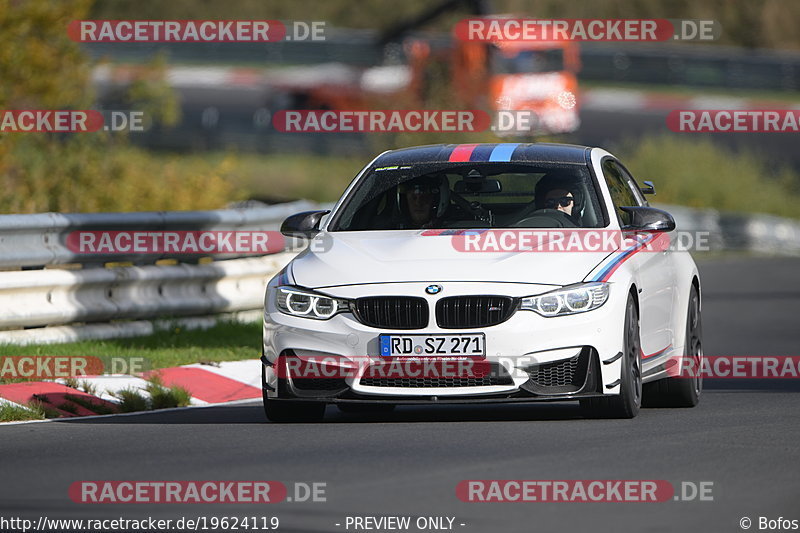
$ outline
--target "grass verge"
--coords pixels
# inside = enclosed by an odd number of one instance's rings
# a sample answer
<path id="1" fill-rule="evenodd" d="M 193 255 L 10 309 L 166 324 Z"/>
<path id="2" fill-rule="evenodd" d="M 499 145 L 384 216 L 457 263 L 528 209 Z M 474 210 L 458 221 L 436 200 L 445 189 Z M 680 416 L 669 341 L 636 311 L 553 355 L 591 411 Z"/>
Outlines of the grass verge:
<path id="1" fill-rule="evenodd" d="M 115 395 L 120 402 L 118 408 L 120 412 L 132 412 L 153 410 L 189 406 L 191 399 L 191 394 L 185 388 L 178 386 L 166 386 L 157 374 L 148 380 L 146 391 L 150 397 L 143 395 L 141 391 L 133 388 L 128 388 L 118 391 Z"/>
<path id="2" fill-rule="evenodd" d="M 774 168 L 753 152 L 723 148 L 704 138 L 682 138 L 671 135 L 655 136 L 622 145 L 614 151 L 638 180 L 653 180 L 658 194 L 651 200 L 658 203 L 683 205 L 698 208 L 713 208 L 726 211 L 764 213 L 800 219 L 800 174 L 787 167 Z"/>
<path id="3" fill-rule="evenodd" d="M 86 341 L 64 344 L 20 346 L 4 345 L 2 349 L 3 356 L 91 356 L 107 358 L 141 358 L 148 370 L 192 364 L 251 359 L 258 357 L 260 349 L 261 323 L 222 322 L 207 330 L 187 330 L 177 327 L 162 330 L 151 336 L 100 341 Z M 118 391 L 115 395 L 120 402 L 116 410 L 120 412 L 134 412 L 188 406 L 191 401 L 191 393 L 181 386 L 166 386 L 156 373 L 149 379 L 144 394 L 140 390 L 131 388 Z M 57 418 L 60 414 L 44 405 L 45 396 L 24 407 L 4 403 L 0 404 L 0 422 L 8 421 Z M 115 412 L 112 408 L 78 395 L 66 395 L 65 401 L 58 405 L 59 409 L 74 413 L 77 405 L 101 415 Z M 92 394 L 97 390 L 88 381 L 71 378 L 64 381 L 67 386 Z M 21 379 L 13 379 L 8 382 L 26 381 Z M 0 378 L 0 384 L 6 382 Z"/>
<path id="4" fill-rule="evenodd" d="M 178 327 L 173 327 L 158 332 L 151 336 L 97 341 L 85 341 L 62 344 L 18 346 L 8 345 L 2 346 L 3 356 L 87 356 L 123 358 L 143 358 L 145 370 L 172 367 L 195 363 L 205 363 L 251 359 L 260 357 L 261 323 L 249 323 L 223 322 L 207 330 L 188 330 Z M 82 388 L 80 383 L 76 382 L 77 388 Z"/>
<path id="5" fill-rule="evenodd" d="M 755 152 L 731 149 L 717 144 L 707 138 L 684 138 L 674 135 L 666 134 L 638 139 L 623 143 L 613 150 L 640 181 L 646 179 L 655 181 L 658 189 L 657 202 L 741 212 L 758 212 L 800 219 L 800 173 L 787 166 L 777 168 Z M 234 189 L 248 191 L 251 197 L 278 200 L 302 198 L 322 202 L 336 201 L 364 163 L 366 158 L 305 155 L 213 154 L 186 155 L 188 159 L 201 158 L 210 166 L 220 165 L 221 158 L 226 158 Z"/>
<path id="6" fill-rule="evenodd" d="M 149 406 L 148 399 L 141 394 L 139 390 L 131 388 L 127 388 L 117 392 L 115 396 L 120 400 L 119 407 L 120 412 L 126 413 L 131 412 L 144 411 L 149 410 Z"/>
<path id="7" fill-rule="evenodd" d="M 41 405 L 36 402 L 32 403 L 27 406 L 22 406 L 15 404 L 2 402 L 0 405 L 0 422 L 24 421 L 29 420 L 40 420 L 46 418 L 46 414 Z"/>

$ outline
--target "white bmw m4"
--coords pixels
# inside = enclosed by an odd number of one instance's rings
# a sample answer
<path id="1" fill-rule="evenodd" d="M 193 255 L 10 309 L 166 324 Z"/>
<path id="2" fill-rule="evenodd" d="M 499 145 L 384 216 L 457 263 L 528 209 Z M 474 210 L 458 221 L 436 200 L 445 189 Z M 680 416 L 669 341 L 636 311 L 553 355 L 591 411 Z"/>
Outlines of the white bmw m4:
<path id="1" fill-rule="evenodd" d="M 689 253 L 669 245 L 675 220 L 666 212 L 650 207 L 644 195 L 655 192 L 650 182 L 641 187 L 615 157 L 602 149 L 571 145 L 503 143 L 423 146 L 384 152 L 360 171 L 332 210 L 301 213 L 288 218 L 280 229 L 284 235 L 310 239 L 309 246 L 269 282 L 265 297 L 262 367 L 263 402 L 268 419 L 279 422 L 321 420 L 329 403 L 347 412 L 388 411 L 401 404 L 486 403 L 553 401 L 578 401 L 587 417 L 634 418 L 643 404 L 682 407 L 697 405 L 702 387 L 702 379 L 671 371 L 688 362 L 699 366 L 702 356 L 701 294 L 698 270 Z"/>

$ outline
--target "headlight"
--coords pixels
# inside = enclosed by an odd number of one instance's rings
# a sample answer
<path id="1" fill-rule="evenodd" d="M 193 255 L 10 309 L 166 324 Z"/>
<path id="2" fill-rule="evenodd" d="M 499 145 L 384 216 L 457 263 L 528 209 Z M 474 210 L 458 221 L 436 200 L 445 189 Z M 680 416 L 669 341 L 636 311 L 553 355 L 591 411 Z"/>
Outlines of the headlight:
<path id="1" fill-rule="evenodd" d="M 609 283 L 594 282 L 576 285 L 535 296 L 521 298 L 520 309 L 534 311 L 543 316 L 548 317 L 579 313 L 593 310 L 603 305 L 609 297 Z"/>
<path id="2" fill-rule="evenodd" d="M 327 320 L 339 312 L 350 310 L 348 300 L 334 298 L 303 289 L 285 286 L 276 287 L 275 303 L 279 310 L 285 314 L 321 320 Z"/>

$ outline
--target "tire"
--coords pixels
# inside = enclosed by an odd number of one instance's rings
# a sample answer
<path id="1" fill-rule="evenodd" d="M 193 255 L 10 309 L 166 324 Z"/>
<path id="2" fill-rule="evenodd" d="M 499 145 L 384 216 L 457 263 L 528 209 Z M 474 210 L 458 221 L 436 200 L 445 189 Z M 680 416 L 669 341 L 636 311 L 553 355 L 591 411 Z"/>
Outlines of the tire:
<path id="1" fill-rule="evenodd" d="M 697 406 L 702 392 L 703 381 L 700 371 L 703 356 L 702 339 L 702 321 L 697 288 L 693 285 L 690 294 L 687 315 L 684 356 L 693 359 L 691 368 L 696 369 L 692 377 L 673 377 L 662 379 L 646 385 L 644 391 L 645 407 L 664 407 L 687 408 Z"/>
<path id="2" fill-rule="evenodd" d="M 268 420 L 277 423 L 300 423 L 304 422 L 308 423 L 321 421 L 324 417 L 326 404 L 321 402 L 299 402 L 283 400 L 275 400 L 268 397 L 266 386 L 266 374 L 265 369 L 262 364 L 262 396 L 264 411 Z"/>
<path id="3" fill-rule="evenodd" d="M 337 406 L 341 412 L 351 414 L 380 414 L 392 412 L 396 406 L 392 404 L 375 403 L 369 404 L 344 403 L 338 403 Z"/>
<path id="4" fill-rule="evenodd" d="M 591 398 L 579 401 L 586 418 L 610 418 L 627 419 L 634 418 L 638 413 L 641 406 L 642 394 L 641 350 L 638 310 L 633 296 L 629 294 L 627 299 L 623 335 L 623 349 L 622 366 L 620 378 L 620 394 L 614 396 Z"/>

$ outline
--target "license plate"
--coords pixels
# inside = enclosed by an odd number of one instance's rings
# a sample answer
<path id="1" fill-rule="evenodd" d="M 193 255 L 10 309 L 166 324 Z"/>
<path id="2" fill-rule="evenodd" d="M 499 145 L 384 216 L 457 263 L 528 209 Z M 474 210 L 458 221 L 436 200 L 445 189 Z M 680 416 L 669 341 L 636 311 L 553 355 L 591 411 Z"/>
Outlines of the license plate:
<path id="1" fill-rule="evenodd" d="M 484 357 L 486 353 L 485 342 L 485 334 L 424 335 L 380 335 L 380 355 L 386 357 L 440 357 L 455 356 Z"/>

